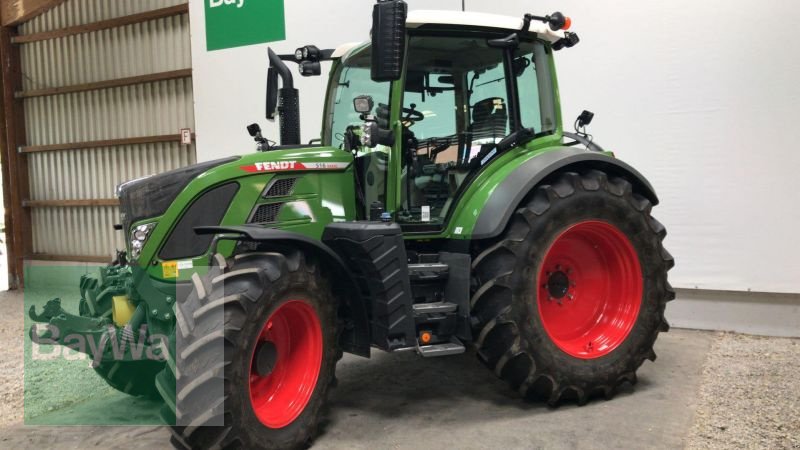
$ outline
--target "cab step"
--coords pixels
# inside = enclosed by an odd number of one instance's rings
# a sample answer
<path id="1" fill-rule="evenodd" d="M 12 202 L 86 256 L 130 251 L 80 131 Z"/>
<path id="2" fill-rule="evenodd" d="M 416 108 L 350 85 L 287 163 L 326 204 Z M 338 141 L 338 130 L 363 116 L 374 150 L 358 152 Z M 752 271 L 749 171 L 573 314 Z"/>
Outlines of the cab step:
<path id="1" fill-rule="evenodd" d="M 435 314 L 442 314 L 455 313 L 458 309 L 458 305 L 454 303 L 444 302 L 435 302 L 431 303 L 419 303 L 413 305 L 413 311 L 415 316 Z"/>
<path id="2" fill-rule="evenodd" d="M 465 346 L 456 338 L 454 336 L 450 342 L 430 345 L 420 346 L 417 349 L 418 353 L 425 358 L 447 356 L 464 353 L 466 350 Z"/>
<path id="3" fill-rule="evenodd" d="M 433 263 L 425 263 L 409 264 L 408 267 L 409 278 L 412 283 L 419 282 L 427 282 L 447 279 L 449 274 L 449 265 L 442 263 L 437 262 Z"/>

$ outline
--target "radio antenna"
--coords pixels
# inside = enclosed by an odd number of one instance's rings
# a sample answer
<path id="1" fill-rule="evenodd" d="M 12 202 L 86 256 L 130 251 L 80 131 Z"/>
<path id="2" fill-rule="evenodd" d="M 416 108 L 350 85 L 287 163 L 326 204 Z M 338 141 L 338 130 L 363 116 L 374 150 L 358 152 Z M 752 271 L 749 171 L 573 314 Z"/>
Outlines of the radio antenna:
<path id="1" fill-rule="evenodd" d="M 465 1 L 467 0 L 462 0 L 462 12 L 465 11 Z"/>

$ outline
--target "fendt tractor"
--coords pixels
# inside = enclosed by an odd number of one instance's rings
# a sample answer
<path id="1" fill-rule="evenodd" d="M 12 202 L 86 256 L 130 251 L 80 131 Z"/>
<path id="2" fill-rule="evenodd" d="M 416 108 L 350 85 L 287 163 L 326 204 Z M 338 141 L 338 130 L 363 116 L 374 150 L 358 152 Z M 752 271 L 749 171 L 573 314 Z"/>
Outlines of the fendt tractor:
<path id="1" fill-rule="evenodd" d="M 674 260 L 664 248 L 665 228 L 650 215 L 658 199 L 651 184 L 636 170 L 596 144 L 585 130 L 594 115 L 585 110 L 575 122 L 575 133 L 564 131 L 553 54 L 580 42 L 563 13 L 511 17 L 464 12 L 408 11 L 404 1 L 386 0 L 373 5 L 371 41 L 329 50 L 310 45 L 283 56 L 268 49 L 267 118 L 279 120 L 280 144 L 263 137 L 257 124 L 247 128 L 259 147 L 256 153 L 197 164 L 119 185 L 121 228 L 128 246 L 110 265 L 80 280 L 79 314 L 69 314 L 56 298 L 30 317 L 47 325 L 32 328 L 32 339 L 65 345 L 63 337 L 76 334 L 105 345 L 88 346 L 95 371 L 113 387 L 128 394 L 163 398 L 162 416 L 172 427 L 172 444 L 185 448 L 294 448 L 310 444 L 342 353 L 368 357 L 371 351 L 414 352 L 424 358 L 462 354 L 469 346 L 486 366 L 524 398 L 556 405 L 564 401 L 583 404 L 595 396 L 610 398 L 623 383 L 635 384 L 639 365 L 656 357 L 653 346 L 659 332 L 666 331 L 665 304 L 675 296 L 666 278 Z M 296 64 L 302 76 L 320 75 L 323 62 L 331 63 L 320 138 L 301 144 L 299 98 L 288 64 Z"/>

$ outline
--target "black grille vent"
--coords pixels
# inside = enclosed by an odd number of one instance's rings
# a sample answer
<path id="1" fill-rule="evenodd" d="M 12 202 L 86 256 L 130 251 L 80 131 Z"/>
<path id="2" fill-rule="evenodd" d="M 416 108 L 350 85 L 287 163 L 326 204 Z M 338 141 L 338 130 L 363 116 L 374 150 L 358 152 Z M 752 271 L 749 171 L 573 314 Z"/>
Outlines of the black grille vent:
<path id="1" fill-rule="evenodd" d="M 287 196 L 291 195 L 296 184 L 297 178 L 287 178 L 283 179 L 274 180 L 263 195 L 264 198 L 275 197 L 280 197 Z"/>
<path id="2" fill-rule="evenodd" d="M 275 203 L 273 204 L 268 204 L 260 205 L 252 215 L 252 216 L 248 223 L 271 223 L 276 222 L 279 213 L 284 204 L 285 203 Z"/>

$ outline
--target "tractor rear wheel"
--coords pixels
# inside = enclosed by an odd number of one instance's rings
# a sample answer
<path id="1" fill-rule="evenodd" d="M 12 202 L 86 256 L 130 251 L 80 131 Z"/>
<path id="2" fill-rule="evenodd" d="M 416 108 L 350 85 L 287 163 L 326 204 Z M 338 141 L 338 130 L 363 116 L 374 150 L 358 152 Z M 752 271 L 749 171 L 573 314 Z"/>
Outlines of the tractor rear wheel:
<path id="1" fill-rule="evenodd" d="M 580 174 L 571 172 L 558 175 L 549 183 L 538 186 L 513 216 L 503 236 L 480 253 L 473 263 L 476 289 L 471 300 L 478 356 L 492 370 L 528 399 L 543 399 L 553 407 L 564 399 L 573 399 L 582 405 L 597 394 L 611 398 L 621 383 L 636 383 L 636 371 L 646 359 L 655 360 L 653 346 L 659 332 L 669 330 L 664 315 L 666 302 L 674 298 L 674 293 L 667 280 L 667 271 L 674 265 L 673 258 L 661 245 L 667 230 L 650 215 L 652 204 L 626 180 L 594 169 Z"/>
<path id="2" fill-rule="evenodd" d="M 171 344 L 178 342 L 177 349 L 167 352 L 167 366 L 155 382 L 165 401 L 162 416 L 173 425 L 172 444 L 179 448 L 302 448 L 314 438 L 321 409 L 333 377 L 337 354 L 335 342 L 336 306 L 329 284 L 320 271 L 301 251 L 287 253 L 251 253 L 239 255 L 227 262 L 217 254 L 214 266 L 205 277 L 194 276 L 195 289 L 188 298 L 176 304 L 176 334 Z"/>

